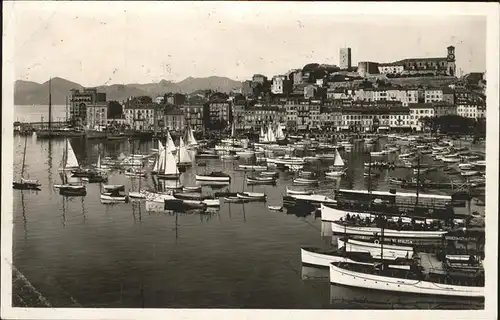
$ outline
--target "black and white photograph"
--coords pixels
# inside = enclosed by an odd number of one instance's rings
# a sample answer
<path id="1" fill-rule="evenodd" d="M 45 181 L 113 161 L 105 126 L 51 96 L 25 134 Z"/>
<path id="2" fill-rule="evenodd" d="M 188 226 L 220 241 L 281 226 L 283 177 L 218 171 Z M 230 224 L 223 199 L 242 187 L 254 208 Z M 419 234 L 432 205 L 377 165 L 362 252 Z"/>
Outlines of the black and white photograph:
<path id="1" fill-rule="evenodd" d="M 390 310 L 401 310 L 410 317 L 421 317 L 420 310 L 433 311 L 427 316 L 445 319 L 495 319 L 497 310 L 499 50 L 499 3 L 398 3 L 240 2 L 4 1 L 2 129 L 2 319 L 200 319 L 215 318 L 324 319 L 336 317 L 391 319 Z"/>

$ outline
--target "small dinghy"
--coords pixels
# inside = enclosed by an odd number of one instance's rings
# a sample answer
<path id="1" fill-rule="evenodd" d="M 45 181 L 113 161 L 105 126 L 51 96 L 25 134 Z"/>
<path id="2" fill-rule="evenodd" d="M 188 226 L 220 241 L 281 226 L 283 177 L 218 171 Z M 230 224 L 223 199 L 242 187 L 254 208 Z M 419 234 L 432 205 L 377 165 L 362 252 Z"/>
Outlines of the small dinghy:
<path id="1" fill-rule="evenodd" d="M 202 191 L 202 187 L 200 186 L 185 186 L 181 189 L 185 192 L 200 192 Z"/>
<path id="2" fill-rule="evenodd" d="M 263 171 L 267 170 L 267 166 L 257 165 L 239 165 L 239 169 L 243 170 L 254 171 Z"/>
<path id="3" fill-rule="evenodd" d="M 227 196 L 229 197 L 224 197 L 224 201 L 230 203 L 241 203 L 248 202 L 248 200 L 246 199 L 240 198 L 236 196 L 237 197 L 231 196 Z"/>
<path id="4" fill-rule="evenodd" d="M 128 196 L 121 194 L 118 192 L 105 192 L 100 195 L 100 198 L 101 202 L 108 203 L 127 202 L 128 202 Z"/>
<path id="5" fill-rule="evenodd" d="M 344 175 L 345 173 L 345 171 L 343 170 L 338 170 L 333 171 L 325 172 L 325 176 L 328 177 L 340 177 Z"/>
<path id="6" fill-rule="evenodd" d="M 198 209 L 202 209 L 206 208 L 206 203 L 205 205 L 202 201 L 194 200 L 190 200 L 170 199 L 166 199 L 165 202 L 165 210 L 183 210 Z"/>
<path id="7" fill-rule="evenodd" d="M 84 186 L 71 186 L 69 189 L 67 186 L 63 186 L 65 187 L 59 188 L 59 194 L 65 196 L 86 196 L 86 187 Z M 77 187 L 75 188 L 72 187 Z"/>
<path id="8" fill-rule="evenodd" d="M 263 171 L 265 172 L 260 172 L 260 176 L 265 177 L 275 177 L 279 176 L 279 172 L 269 171 Z"/>
<path id="9" fill-rule="evenodd" d="M 231 161 L 239 159 L 239 156 L 235 154 L 234 155 L 230 154 L 225 154 L 227 155 L 222 155 L 220 156 L 221 160 L 226 160 Z"/>
<path id="10" fill-rule="evenodd" d="M 370 155 L 374 157 L 378 156 L 382 156 L 386 155 L 386 151 L 380 151 L 376 152 L 370 152 Z"/>
<path id="11" fill-rule="evenodd" d="M 103 185 L 103 188 L 105 192 L 118 191 L 125 191 L 125 186 L 123 185 Z"/>
<path id="12" fill-rule="evenodd" d="M 299 177 L 304 178 L 310 178 L 315 176 L 315 173 L 311 171 L 300 171 L 299 173 Z"/>
<path id="13" fill-rule="evenodd" d="M 39 180 L 30 180 L 22 178 L 20 182 L 14 181 L 13 183 L 13 187 L 14 189 L 25 190 L 40 190 L 41 188 L 41 184 L 37 181 Z"/>
<path id="14" fill-rule="evenodd" d="M 230 182 L 231 180 L 231 176 L 222 172 L 212 172 L 212 173 L 205 175 L 196 175 L 196 180 L 201 181 L 208 181 L 213 182 L 211 181 L 218 182 Z"/>
<path id="15" fill-rule="evenodd" d="M 146 198 L 146 194 L 143 192 L 139 192 L 129 191 L 128 196 L 130 197 L 128 198 L 137 199 L 144 199 Z"/>
<path id="16" fill-rule="evenodd" d="M 463 176 L 474 176 L 479 174 L 479 171 L 475 171 L 471 170 L 472 171 L 463 171 L 459 173 Z"/>
<path id="17" fill-rule="evenodd" d="M 295 178 L 293 181 L 294 184 L 303 185 L 317 185 L 319 183 L 318 179 L 314 179 L 300 178 Z"/>
<path id="18" fill-rule="evenodd" d="M 255 176 L 253 177 L 247 177 L 247 183 L 250 184 L 274 184 L 276 183 L 276 179 L 273 177 L 263 177 Z"/>
<path id="19" fill-rule="evenodd" d="M 237 192 L 237 197 L 242 199 L 253 200 L 259 200 L 261 201 L 266 199 L 266 195 L 264 193 L 246 192 L 239 192 L 238 194 Z"/>
<path id="20" fill-rule="evenodd" d="M 313 191 L 309 190 L 297 190 L 289 189 L 287 186 L 286 191 L 286 193 L 290 195 L 309 195 L 313 194 Z"/>
<path id="21" fill-rule="evenodd" d="M 283 207 L 281 206 L 268 206 L 268 209 L 274 211 L 282 211 Z"/>

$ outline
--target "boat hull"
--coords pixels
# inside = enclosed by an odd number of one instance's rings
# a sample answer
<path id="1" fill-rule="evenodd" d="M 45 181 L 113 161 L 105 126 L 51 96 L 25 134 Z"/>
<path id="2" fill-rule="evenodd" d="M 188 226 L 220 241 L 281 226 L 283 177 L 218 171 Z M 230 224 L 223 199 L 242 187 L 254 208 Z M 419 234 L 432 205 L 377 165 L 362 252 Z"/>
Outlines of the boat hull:
<path id="1" fill-rule="evenodd" d="M 23 182 L 13 182 L 13 189 L 20 190 L 41 190 L 41 185 L 39 184 Z"/>
<path id="2" fill-rule="evenodd" d="M 448 232 L 446 231 L 414 231 L 384 229 L 384 237 L 404 238 L 415 239 L 441 239 L 442 236 Z M 356 227 L 348 226 L 346 227 L 341 224 L 336 222 L 332 222 L 332 231 L 334 235 L 351 235 L 372 236 L 375 234 L 382 235 L 382 229 L 375 227 Z"/>
<path id="3" fill-rule="evenodd" d="M 196 175 L 195 179 L 199 181 L 218 182 L 230 182 L 231 178 L 222 176 L 221 177 L 211 176 Z"/>
<path id="4" fill-rule="evenodd" d="M 399 278 L 395 278 L 378 275 L 363 273 L 341 268 L 333 264 L 330 267 L 330 283 L 337 284 L 353 287 L 363 288 L 376 290 L 411 293 L 427 295 L 448 296 L 455 296 L 480 298 L 484 297 L 484 287 L 477 287 L 450 285 L 425 281 Z"/>
<path id="5" fill-rule="evenodd" d="M 376 243 L 366 242 L 349 239 L 347 242 L 339 238 L 338 241 L 338 248 L 346 247 L 346 251 L 353 252 L 362 252 L 369 253 L 371 256 L 379 258 L 382 257 L 382 252 L 383 254 L 383 259 L 388 260 L 394 260 L 398 258 L 408 259 L 413 256 L 413 249 L 412 247 L 393 245 L 383 245 L 383 252 L 382 251 L 382 246 L 380 243 Z"/>
<path id="6" fill-rule="evenodd" d="M 157 173 L 157 177 L 158 179 L 169 180 L 178 180 L 180 176 L 180 174 L 169 174 Z"/>

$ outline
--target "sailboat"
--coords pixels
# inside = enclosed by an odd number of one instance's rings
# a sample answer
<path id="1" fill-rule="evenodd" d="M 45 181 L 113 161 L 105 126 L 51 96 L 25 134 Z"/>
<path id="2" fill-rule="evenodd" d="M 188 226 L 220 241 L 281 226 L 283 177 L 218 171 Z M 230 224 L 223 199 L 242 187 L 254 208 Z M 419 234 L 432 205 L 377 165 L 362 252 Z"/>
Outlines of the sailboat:
<path id="1" fill-rule="evenodd" d="M 335 156 L 334 163 L 331 167 L 332 170 L 325 173 L 326 177 L 339 177 L 344 175 L 345 173 L 345 164 L 338 150 L 339 149 L 335 149 Z"/>
<path id="2" fill-rule="evenodd" d="M 73 149 L 70 142 L 69 142 L 67 138 L 65 144 L 65 149 L 63 154 L 63 158 L 61 162 L 61 166 L 58 171 L 71 171 L 75 170 L 80 169 L 80 167 L 77 159 Z"/>
<path id="3" fill-rule="evenodd" d="M 159 171 L 157 175 L 159 179 L 176 180 L 180 177 L 180 173 L 178 169 L 175 157 L 172 152 L 173 151 L 169 150 L 168 143 L 168 139 L 167 142 L 167 148 L 163 150 L 163 166 L 162 170 Z"/>
<path id="4" fill-rule="evenodd" d="M 151 169 L 151 174 L 156 174 L 162 170 L 164 161 L 164 152 L 165 148 L 161 142 L 162 141 L 158 140 L 158 155 L 155 162 L 152 171 Z"/>
<path id="5" fill-rule="evenodd" d="M 182 137 L 180 137 L 178 153 L 177 154 L 178 166 L 184 167 L 191 166 L 192 164 L 192 160 L 191 155 L 190 155 Z"/>
<path id="6" fill-rule="evenodd" d="M 25 163 L 26 154 L 27 140 L 27 134 L 25 137 L 25 142 L 23 154 L 23 160 L 22 165 L 21 176 L 20 181 L 14 181 L 13 184 L 13 188 L 15 189 L 24 190 L 28 189 L 35 190 L 40 190 L 41 184 L 37 181 L 39 180 L 28 179 L 24 179 Z"/>
<path id="7" fill-rule="evenodd" d="M 236 154 L 236 151 L 232 150 L 228 150 L 228 153 L 226 154 L 221 155 L 221 160 L 235 160 L 239 159 L 239 155 Z M 231 140 L 231 146 L 233 147 L 235 143 L 235 138 L 236 132 L 235 127 L 235 123 L 234 121 L 232 125 Z"/>
<path id="8" fill-rule="evenodd" d="M 279 145 L 280 144 L 286 144 L 286 138 L 284 134 L 282 129 L 281 124 L 278 123 L 276 130 L 276 132 L 275 137 Z"/>
<path id="9" fill-rule="evenodd" d="M 175 153 L 176 151 L 176 147 L 174 142 L 171 136 L 169 131 L 167 131 L 166 148 L 166 150 L 170 151 Z"/>
<path id="10" fill-rule="evenodd" d="M 199 145 L 197 141 L 194 136 L 194 132 L 189 125 L 188 125 L 186 137 L 186 145 L 187 149 L 196 149 L 198 146 Z"/>

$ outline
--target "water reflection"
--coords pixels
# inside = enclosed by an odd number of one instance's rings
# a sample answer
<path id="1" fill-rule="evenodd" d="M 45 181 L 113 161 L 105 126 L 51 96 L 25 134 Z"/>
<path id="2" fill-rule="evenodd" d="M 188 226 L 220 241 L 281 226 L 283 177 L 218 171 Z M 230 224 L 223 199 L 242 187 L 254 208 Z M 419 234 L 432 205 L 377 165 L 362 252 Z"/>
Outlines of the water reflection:
<path id="1" fill-rule="evenodd" d="M 304 266 L 303 264 L 302 269 L 302 274 L 301 272 L 302 277 L 302 280 L 319 279 L 326 280 L 324 279 L 329 279 L 329 269 L 327 268 L 319 268 L 308 266 Z"/>

